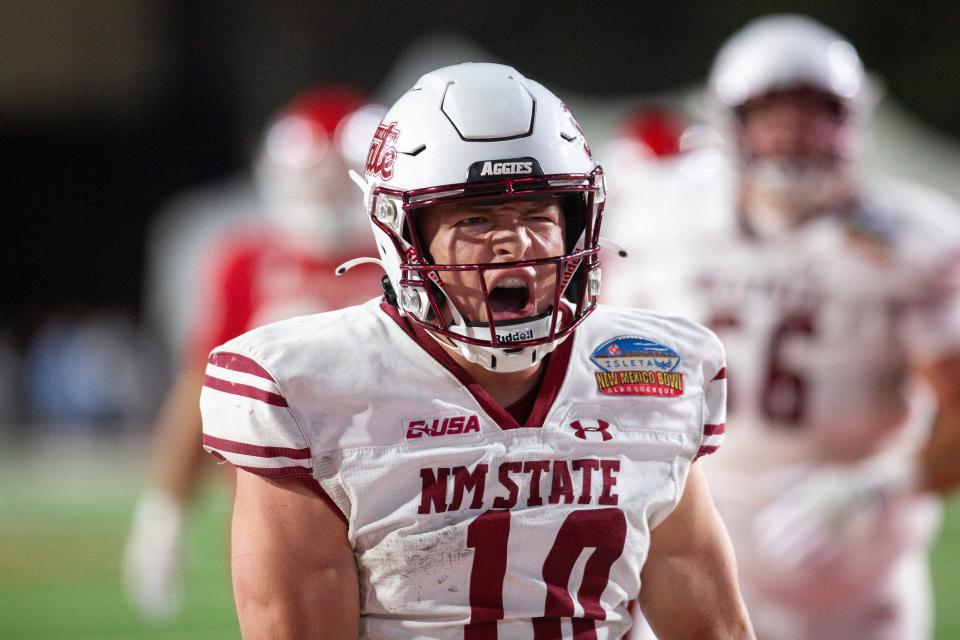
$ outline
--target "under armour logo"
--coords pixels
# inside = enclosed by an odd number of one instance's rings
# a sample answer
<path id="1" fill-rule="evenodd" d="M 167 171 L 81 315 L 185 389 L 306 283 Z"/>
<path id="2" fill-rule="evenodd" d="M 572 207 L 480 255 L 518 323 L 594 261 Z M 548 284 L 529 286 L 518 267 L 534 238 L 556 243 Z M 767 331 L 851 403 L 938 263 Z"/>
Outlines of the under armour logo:
<path id="1" fill-rule="evenodd" d="M 610 441 L 614 436 L 609 432 L 610 424 L 602 420 L 596 420 L 597 426 L 584 426 L 579 420 L 575 420 L 568 425 L 575 431 L 575 436 L 581 439 L 588 440 L 587 432 L 599 432 L 603 441 Z"/>

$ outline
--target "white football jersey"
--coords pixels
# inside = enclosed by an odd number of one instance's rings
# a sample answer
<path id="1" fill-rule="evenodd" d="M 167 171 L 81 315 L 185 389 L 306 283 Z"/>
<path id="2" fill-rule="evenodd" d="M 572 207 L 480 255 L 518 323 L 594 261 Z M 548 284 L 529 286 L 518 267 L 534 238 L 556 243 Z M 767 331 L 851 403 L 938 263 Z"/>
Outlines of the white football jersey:
<path id="1" fill-rule="evenodd" d="M 922 545 L 929 539 L 931 504 L 922 500 L 890 510 L 888 519 L 869 530 L 869 537 L 852 541 L 828 574 L 813 566 L 798 567 L 795 574 L 755 559 L 750 535 L 755 515 L 811 464 L 856 460 L 882 450 L 915 448 L 929 426 L 930 408 L 909 377 L 911 367 L 960 351 L 960 212 L 938 195 L 902 185 L 869 192 L 856 210 L 813 220 L 777 237 L 756 238 L 736 215 L 734 174 L 720 172 L 710 181 L 686 179 L 661 201 L 671 203 L 667 209 L 654 205 L 627 217 L 628 196 L 620 199 L 625 208 L 608 212 L 617 238 L 637 259 L 605 279 L 617 302 L 631 302 L 689 316 L 716 330 L 726 346 L 731 379 L 728 420 L 734 439 L 706 466 L 717 505 L 732 535 L 743 579 L 791 598 L 833 599 L 869 588 L 877 573 L 888 569 L 905 547 Z M 644 220 L 631 228 L 623 222 Z"/>
<path id="2" fill-rule="evenodd" d="M 361 588 L 361 637 L 375 639 L 440 638 L 621 638 L 631 623 L 626 605 L 640 593 L 640 572 L 647 556 L 650 530 L 672 512 L 681 495 L 693 460 L 718 448 L 724 432 L 726 380 L 722 345 L 711 332 L 691 322 L 640 311 L 601 306 L 548 359 L 541 389 L 528 419 L 521 425 L 458 367 L 436 341 L 416 334 L 393 309 L 372 300 L 358 307 L 290 320 L 257 329 L 219 347 L 210 356 L 202 402 L 205 449 L 247 471 L 269 477 L 301 477 L 316 480 L 345 521 L 357 561 Z"/>

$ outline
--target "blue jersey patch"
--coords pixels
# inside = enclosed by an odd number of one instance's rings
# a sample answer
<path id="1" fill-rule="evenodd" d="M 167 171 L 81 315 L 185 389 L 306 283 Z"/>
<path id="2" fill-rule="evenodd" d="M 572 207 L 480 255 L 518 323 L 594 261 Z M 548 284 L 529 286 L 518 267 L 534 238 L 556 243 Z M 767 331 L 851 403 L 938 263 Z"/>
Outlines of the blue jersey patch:
<path id="1" fill-rule="evenodd" d="M 601 370 L 609 372 L 621 370 L 627 370 L 650 369 L 660 371 L 673 371 L 678 367 L 681 361 L 680 355 L 667 346 L 646 338 L 631 336 L 620 336 L 607 341 L 596 348 L 591 355 L 591 359 Z"/>

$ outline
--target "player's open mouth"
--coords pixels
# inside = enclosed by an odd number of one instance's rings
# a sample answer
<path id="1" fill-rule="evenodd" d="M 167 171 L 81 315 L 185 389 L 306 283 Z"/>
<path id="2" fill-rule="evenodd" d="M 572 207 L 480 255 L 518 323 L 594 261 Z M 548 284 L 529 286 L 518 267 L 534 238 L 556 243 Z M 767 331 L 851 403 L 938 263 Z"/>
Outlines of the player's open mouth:
<path id="1" fill-rule="evenodd" d="M 518 277 L 509 277 L 499 280 L 489 294 L 488 302 L 493 313 L 494 320 L 513 319 L 529 316 L 532 312 L 531 296 L 529 284 L 526 279 Z"/>

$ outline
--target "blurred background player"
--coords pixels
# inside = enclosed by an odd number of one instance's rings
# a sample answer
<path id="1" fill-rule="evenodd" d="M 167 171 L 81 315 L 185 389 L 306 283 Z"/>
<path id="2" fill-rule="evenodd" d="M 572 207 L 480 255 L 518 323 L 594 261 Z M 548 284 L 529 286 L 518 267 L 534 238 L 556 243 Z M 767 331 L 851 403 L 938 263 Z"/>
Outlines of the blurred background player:
<path id="1" fill-rule="evenodd" d="M 638 203 L 637 198 L 652 196 L 655 202 L 671 189 L 664 187 L 664 181 L 675 181 L 682 178 L 682 173 L 677 170 L 677 164 L 686 157 L 681 146 L 681 138 L 691 124 L 678 106 L 666 102 L 646 105 L 628 111 L 614 127 L 610 138 L 598 150 L 598 154 L 611 167 L 607 177 L 608 182 L 615 181 L 610 186 L 611 207 L 615 210 L 628 207 L 638 210 L 646 210 L 646 203 Z M 614 266 L 631 268 L 629 263 L 618 263 Z"/>
<path id="2" fill-rule="evenodd" d="M 177 614 L 181 595 L 181 550 L 186 509 L 210 464 L 199 443 L 201 432 L 199 397 L 207 355 L 212 348 L 256 326 L 297 315 L 324 311 L 365 301 L 380 292 L 375 280 L 360 268 L 335 277 L 335 267 L 347 260 L 375 250 L 355 206 L 354 189 L 346 171 L 363 166 L 367 144 L 383 110 L 366 104 L 362 96 L 347 88 L 324 86 L 297 97 L 269 124 L 254 163 L 254 181 L 265 216 L 247 216 L 223 230 L 203 254 L 204 272 L 190 277 L 202 279 L 178 372 L 155 423 L 155 441 L 148 487 L 138 503 L 124 558 L 124 578 L 129 597 L 140 613 L 148 618 L 162 620 Z"/>
<path id="3" fill-rule="evenodd" d="M 647 227 L 620 227 L 616 237 L 645 262 L 635 268 L 628 299 L 684 313 L 712 325 L 727 346 L 730 378 L 729 447 L 706 465 L 717 504 L 735 543 L 743 590 L 759 639 L 921 639 L 930 634 L 930 592 L 926 551 L 936 527 L 938 508 L 934 495 L 953 488 L 960 479 L 960 214 L 947 198 L 916 186 L 885 180 L 868 186 L 855 175 L 873 97 L 856 50 L 840 36 L 818 23 L 800 16 L 773 16 L 754 21 L 730 39 L 716 57 L 709 84 L 732 162 L 715 163 L 717 148 L 706 146 L 683 159 L 683 166 L 704 168 L 676 178 L 660 203 L 643 212 Z M 612 173 L 611 192 L 620 183 L 619 207 L 635 206 L 630 177 Z M 612 196 L 609 219 L 617 220 Z"/>

